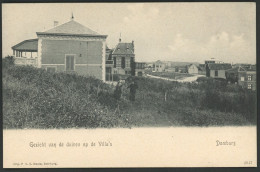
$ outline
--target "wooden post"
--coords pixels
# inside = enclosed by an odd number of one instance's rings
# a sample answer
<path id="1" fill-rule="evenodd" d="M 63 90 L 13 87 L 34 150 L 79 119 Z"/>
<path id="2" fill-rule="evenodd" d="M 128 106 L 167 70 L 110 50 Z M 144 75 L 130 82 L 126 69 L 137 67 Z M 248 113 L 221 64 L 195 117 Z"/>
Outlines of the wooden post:
<path id="1" fill-rule="evenodd" d="M 31 53 L 31 59 L 32 57 L 32 51 Z"/>

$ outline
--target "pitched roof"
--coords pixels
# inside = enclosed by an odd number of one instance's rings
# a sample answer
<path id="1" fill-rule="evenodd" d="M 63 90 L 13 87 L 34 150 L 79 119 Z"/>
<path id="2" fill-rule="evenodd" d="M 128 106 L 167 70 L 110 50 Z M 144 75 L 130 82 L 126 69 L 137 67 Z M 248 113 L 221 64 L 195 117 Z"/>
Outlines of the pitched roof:
<path id="1" fill-rule="evenodd" d="M 17 44 L 12 47 L 13 50 L 26 51 L 37 52 L 38 48 L 38 39 L 28 39 L 30 40 L 25 40 Z"/>
<path id="2" fill-rule="evenodd" d="M 187 65 L 188 68 L 194 65 L 194 66 L 198 68 L 198 65 L 194 64 L 191 64 Z"/>
<path id="3" fill-rule="evenodd" d="M 91 36 L 105 36 L 106 38 L 106 35 L 101 35 L 98 33 L 73 20 L 70 21 L 61 25 L 55 27 L 51 29 L 44 32 L 37 32 L 37 35 L 40 34 L 60 35 L 74 35 Z"/>
<path id="4" fill-rule="evenodd" d="M 232 68 L 231 64 L 225 63 L 214 63 L 212 64 L 208 64 L 209 69 L 212 70 L 224 70 L 231 69 Z"/>
<path id="5" fill-rule="evenodd" d="M 256 71 L 256 65 L 248 65 L 250 66 L 245 66 L 241 67 L 240 65 L 239 70 L 240 71 Z"/>
<path id="6" fill-rule="evenodd" d="M 112 53 L 113 54 L 123 54 L 134 55 L 134 47 L 133 43 L 118 43 L 118 44 Z"/>
<path id="7" fill-rule="evenodd" d="M 225 71 L 229 73 L 234 73 L 238 72 L 239 68 L 240 67 L 236 67 L 232 68 Z"/>

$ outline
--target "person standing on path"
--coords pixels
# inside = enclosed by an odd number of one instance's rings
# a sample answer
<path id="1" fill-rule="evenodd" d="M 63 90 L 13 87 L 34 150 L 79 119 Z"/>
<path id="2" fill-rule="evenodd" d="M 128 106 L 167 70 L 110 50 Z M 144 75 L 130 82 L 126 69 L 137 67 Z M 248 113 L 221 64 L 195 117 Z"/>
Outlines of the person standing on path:
<path id="1" fill-rule="evenodd" d="M 121 97 L 122 93 L 122 85 L 120 81 L 118 81 L 118 82 L 115 89 L 114 94 L 114 98 L 117 100 L 115 101 L 119 101 Z"/>
<path id="2" fill-rule="evenodd" d="M 127 87 L 130 88 L 130 98 L 129 96 L 130 101 L 135 101 L 135 98 L 136 90 L 138 87 L 137 83 L 134 81 L 132 81 L 130 85 Z"/>

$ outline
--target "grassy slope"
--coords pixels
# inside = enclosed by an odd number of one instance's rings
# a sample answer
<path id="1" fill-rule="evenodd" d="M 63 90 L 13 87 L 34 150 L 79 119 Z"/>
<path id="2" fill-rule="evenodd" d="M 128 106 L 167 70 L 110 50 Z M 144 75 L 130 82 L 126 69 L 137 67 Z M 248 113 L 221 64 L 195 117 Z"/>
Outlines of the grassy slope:
<path id="1" fill-rule="evenodd" d="M 113 96 L 114 88 L 96 79 L 79 76 L 74 74 L 56 73 L 50 73 L 43 70 L 30 67 L 3 67 L 3 128 L 60 128 L 83 127 L 89 128 L 104 127 L 121 127 L 144 126 L 184 126 L 235 125 L 246 125 L 255 124 L 256 118 L 256 100 L 255 93 L 249 93 L 239 88 L 229 88 L 229 86 L 216 86 L 216 83 L 203 83 L 199 85 L 171 82 L 145 78 L 135 78 L 138 84 L 138 88 L 136 96 L 136 101 L 133 103 L 128 101 L 129 91 L 126 84 L 123 87 L 123 94 L 117 109 L 116 101 Z M 167 96 L 167 101 L 165 101 L 165 91 Z"/>

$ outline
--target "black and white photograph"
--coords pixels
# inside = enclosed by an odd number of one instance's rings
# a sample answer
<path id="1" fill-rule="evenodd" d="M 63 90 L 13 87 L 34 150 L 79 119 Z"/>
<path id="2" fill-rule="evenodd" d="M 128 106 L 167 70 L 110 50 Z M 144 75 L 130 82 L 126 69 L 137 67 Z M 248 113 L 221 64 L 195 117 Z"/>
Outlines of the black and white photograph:
<path id="1" fill-rule="evenodd" d="M 2 71 L 4 168 L 108 167 L 217 167 L 221 166 L 232 167 L 253 167 L 257 166 L 256 155 L 257 95 L 256 44 L 256 4 L 252 2 L 207 2 L 158 3 L 2 3 Z M 62 156 L 70 153 L 75 154 L 71 156 Z M 223 155 L 230 158 L 219 159 Z M 20 154 L 13 155 L 19 149 Z"/>

